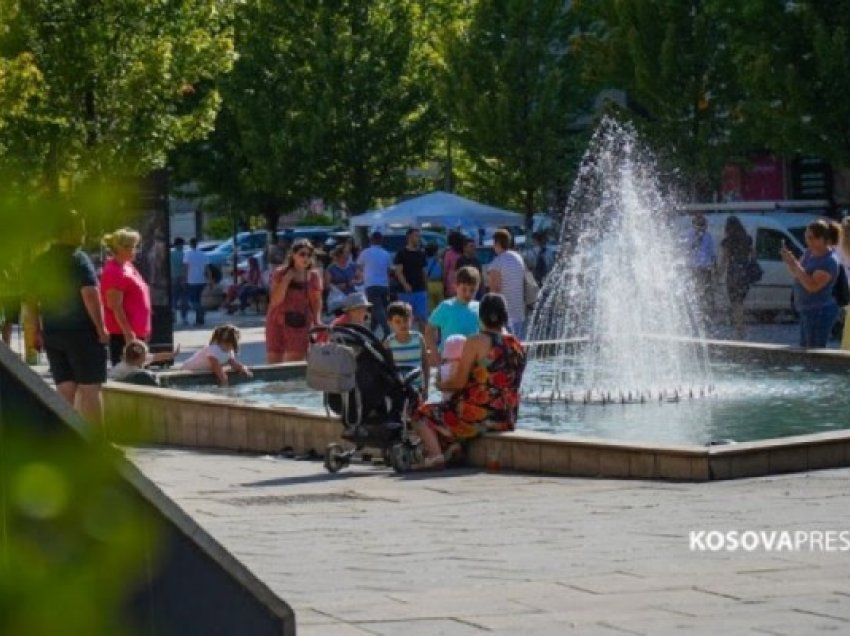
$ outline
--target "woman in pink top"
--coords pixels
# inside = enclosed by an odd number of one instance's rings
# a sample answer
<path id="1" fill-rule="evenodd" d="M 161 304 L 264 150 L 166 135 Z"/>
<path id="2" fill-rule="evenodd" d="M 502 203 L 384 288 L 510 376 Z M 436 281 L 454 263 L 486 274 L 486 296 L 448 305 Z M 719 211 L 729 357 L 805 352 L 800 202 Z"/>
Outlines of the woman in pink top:
<path id="1" fill-rule="evenodd" d="M 138 232 L 129 228 L 121 228 L 113 233 L 105 236 L 102 242 L 113 255 L 106 262 L 103 269 L 100 285 L 104 308 L 105 325 L 109 336 L 110 359 L 113 366 L 120 362 L 123 350 L 126 344 L 135 340 L 148 341 L 151 331 L 151 305 L 149 287 L 132 262 L 141 239 Z"/>

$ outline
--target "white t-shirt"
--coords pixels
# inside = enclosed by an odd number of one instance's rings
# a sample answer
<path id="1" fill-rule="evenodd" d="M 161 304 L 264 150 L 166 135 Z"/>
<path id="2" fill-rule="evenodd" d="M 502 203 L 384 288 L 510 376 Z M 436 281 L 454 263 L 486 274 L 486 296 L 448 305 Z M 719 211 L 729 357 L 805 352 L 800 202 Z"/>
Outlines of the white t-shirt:
<path id="1" fill-rule="evenodd" d="M 194 371 L 211 371 L 212 369 L 208 358 L 212 357 L 216 359 L 220 364 L 225 365 L 233 359 L 233 353 L 224 351 L 218 344 L 209 344 L 197 351 L 187 360 L 182 365 L 180 369 Z"/>
<path id="2" fill-rule="evenodd" d="M 357 265 L 363 268 L 364 277 L 364 284 L 366 287 L 375 286 L 389 287 L 389 271 L 392 266 L 392 257 L 386 250 L 379 246 L 374 245 L 363 250 L 360 254 L 357 260 Z"/>
<path id="3" fill-rule="evenodd" d="M 501 278 L 501 294 L 505 297 L 509 318 L 512 323 L 524 321 L 526 313 L 524 295 L 524 283 L 525 267 L 522 257 L 516 252 L 512 250 L 506 250 L 499 255 L 490 263 L 488 271 L 499 271 Z"/>
<path id="4" fill-rule="evenodd" d="M 122 380 L 132 373 L 143 370 L 143 367 L 128 365 L 126 361 L 122 360 L 109 370 L 107 375 L 111 379 L 118 380 Z"/>
<path id="5" fill-rule="evenodd" d="M 204 272 L 207 262 L 207 255 L 202 251 L 197 249 L 193 250 L 190 249 L 184 253 L 183 263 L 188 265 L 187 283 L 194 285 L 206 283 Z"/>

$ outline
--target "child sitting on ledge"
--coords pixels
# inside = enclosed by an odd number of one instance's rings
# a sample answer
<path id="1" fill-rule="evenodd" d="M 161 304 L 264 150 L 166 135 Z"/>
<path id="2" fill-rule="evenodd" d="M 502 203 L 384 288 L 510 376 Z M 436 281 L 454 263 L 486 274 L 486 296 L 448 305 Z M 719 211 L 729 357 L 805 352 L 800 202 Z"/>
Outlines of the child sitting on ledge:
<path id="1" fill-rule="evenodd" d="M 125 344 L 122 360 L 109 371 L 108 377 L 113 380 L 142 385 L 159 386 L 159 381 L 156 374 L 147 369 L 147 365 L 172 361 L 180 351 L 179 344 L 174 351 L 149 354 L 147 345 L 143 341 L 135 340 Z"/>
<path id="2" fill-rule="evenodd" d="M 239 348 L 240 332 L 236 326 L 229 324 L 217 327 L 213 332 L 209 344 L 197 351 L 182 365 L 181 369 L 193 371 L 210 371 L 215 374 L 221 386 L 228 386 L 228 378 L 223 366 L 228 365 L 236 371 L 246 377 L 252 377 L 251 371 L 235 358 Z"/>

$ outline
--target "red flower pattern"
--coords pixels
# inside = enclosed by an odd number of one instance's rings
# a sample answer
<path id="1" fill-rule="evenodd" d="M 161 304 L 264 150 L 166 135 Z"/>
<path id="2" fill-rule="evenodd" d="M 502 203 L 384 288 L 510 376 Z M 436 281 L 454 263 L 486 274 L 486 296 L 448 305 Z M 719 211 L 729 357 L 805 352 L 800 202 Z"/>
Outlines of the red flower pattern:
<path id="1" fill-rule="evenodd" d="M 471 372 L 467 385 L 443 403 L 422 405 L 418 411 L 418 418 L 428 424 L 437 434 L 443 444 L 447 445 L 456 440 L 470 439 L 486 431 L 500 431 L 513 430 L 516 421 L 519 402 L 519 388 L 526 361 L 525 353 L 519 341 L 512 336 L 491 334 L 492 345 L 486 360 L 477 363 Z"/>

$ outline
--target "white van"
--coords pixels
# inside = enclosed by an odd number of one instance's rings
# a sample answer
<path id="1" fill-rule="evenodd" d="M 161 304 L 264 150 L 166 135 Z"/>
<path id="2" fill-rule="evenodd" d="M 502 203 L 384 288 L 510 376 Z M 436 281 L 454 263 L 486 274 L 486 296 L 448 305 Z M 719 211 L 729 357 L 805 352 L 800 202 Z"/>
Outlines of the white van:
<path id="1" fill-rule="evenodd" d="M 798 258 L 805 249 L 804 231 L 808 224 L 823 217 L 814 214 L 786 212 L 743 212 L 726 212 L 704 213 L 719 258 L 726 220 L 731 216 L 737 216 L 748 234 L 753 240 L 757 259 L 764 272 L 762 279 L 751 287 L 745 301 L 745 310 L 762 314 L 766 318 L 775 317 L 777 313 L 792 310 L 791 296 L 793 279 L 780 257 L 780 249 L 784 243 Z M 723 281 L 718 281 L 716 288 L 718 305 L 722 306 L 728 302 Z M 681 218 L 680 228 L 684 231 L 691 227 L 692 214 Z"/>

